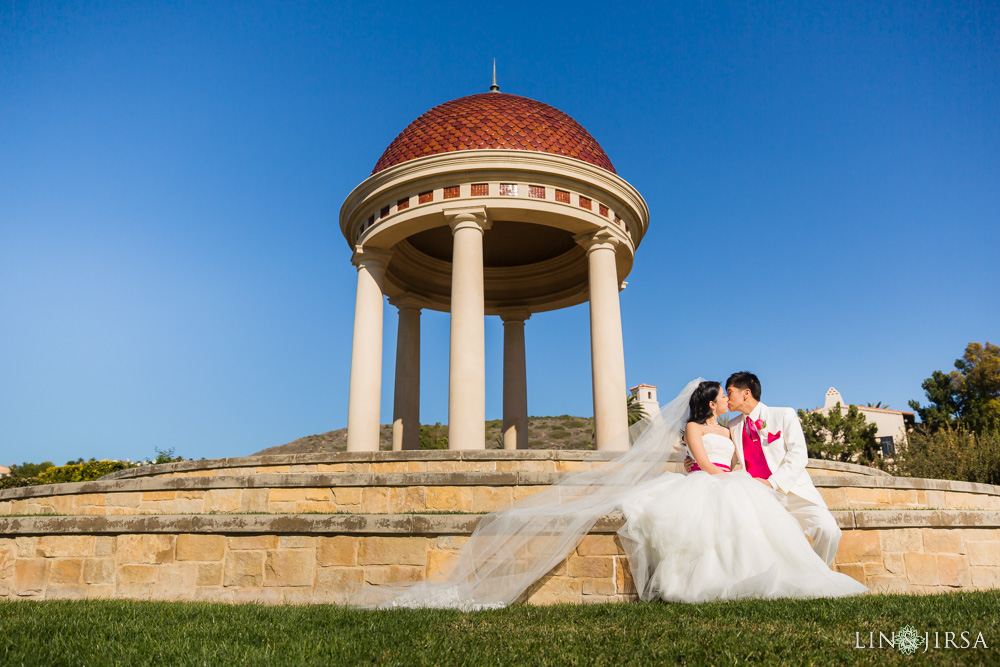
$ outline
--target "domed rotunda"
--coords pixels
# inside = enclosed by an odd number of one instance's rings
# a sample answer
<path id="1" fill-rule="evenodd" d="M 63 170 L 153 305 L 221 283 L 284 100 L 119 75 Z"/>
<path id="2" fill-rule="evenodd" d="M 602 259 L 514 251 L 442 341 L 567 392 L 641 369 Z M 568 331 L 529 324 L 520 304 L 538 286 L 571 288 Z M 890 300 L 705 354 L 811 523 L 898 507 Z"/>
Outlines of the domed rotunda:
<path id="1" fill-rule="evenodd" d="M 529 98 L 499 92 L 495 82 L 490 91 L 446 102 L 419 116 L 390 143 L 367 178 L 350 193 L 340 211 L 340 225 L 358 271 L 348 422 L 348 451 L 378 450 L 383 316 L 382 299 L 385 294 L 399 311 L 393 423 L 393 449 L 419 448 L 420 314 L 424 308 L 450 313 L 449 444 L 450 449 L 485 449 L 485 315 L 497 315 L 503 320 L 503 431 L 506 450 L 528 447 L 525 351 L 525 323 L 532 314 L 589 302 L 596 446 L 600 449 L 627 448 L 626 388 L 619 294 L 648 225 L 648 207 L 637 190 L 618 176 L 609 157 L 587 130 L 564 112 Z"/>

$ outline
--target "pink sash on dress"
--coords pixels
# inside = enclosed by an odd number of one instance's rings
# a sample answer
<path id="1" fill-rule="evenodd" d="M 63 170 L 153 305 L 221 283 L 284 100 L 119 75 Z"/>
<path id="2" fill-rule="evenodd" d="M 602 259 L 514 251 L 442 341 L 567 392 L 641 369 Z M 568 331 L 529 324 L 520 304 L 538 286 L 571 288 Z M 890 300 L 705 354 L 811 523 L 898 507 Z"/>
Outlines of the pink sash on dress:
<path id="1" fill-rule="evenodd" d="M 731 471 L 730 465 L 720 463 L 712 462 L 716 466 L 722 469 L 727 472 Z M 695 461 L 693 464 L 690 472 L 698 471 L 702 470 Z"/>

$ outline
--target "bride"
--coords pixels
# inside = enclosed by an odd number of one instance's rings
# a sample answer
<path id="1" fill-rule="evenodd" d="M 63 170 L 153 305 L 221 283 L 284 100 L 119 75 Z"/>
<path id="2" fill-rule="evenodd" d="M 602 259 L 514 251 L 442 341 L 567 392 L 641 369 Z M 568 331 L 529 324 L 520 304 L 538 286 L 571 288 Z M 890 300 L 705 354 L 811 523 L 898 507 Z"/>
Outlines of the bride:
<path id="1" fill-rule="evenodd" d="M 692 602 L 750 597 L 823 597 L 859 594 L 868 589 L 845 575 L 833 572 L 812 550 L 797 523 L 779 503 L 771 491 L 742 472 L 728 472 L 734 461 L 735 445 L 716 417 L 726 412 L 726 400 L 719 384 L 698 379 L 693 381 L 657 414 L 632 428 L 630 449 L 617 458 L 582 472 L 567 475 L 550 487 L 483 518 L 451 566 L 421 582 L 381 586 L 362 586 L 351 596 L 350 605 L 365 607 L 430 607 L 472 610 L 504 607 L 518 600 L 533 583 L 544 576 L 572 552 L 602 516 L 620 510 L 627 520 L 619 533 L 640 598 Z M 690 451 L 701 470 L 688 476 L 665 471 L 666 462 L 679 461 Z M 683 431 L 691 448 L 685 448 L 681 438 Z"/>
<path id="2" fill-rule="evenodd" d="M 690 476 L 663 474 L 624 494 L 620 505 L 627 522 L 618 532 L 628 556 L 637 591 L 643 600 L 658 597 L 668 601 L 693 602 L 751 597 L 772 598 L 785 597 L 804 598 L 844 596 L 866 592 L 866 587 L 846 575 L 832 571 L 810 545 L 798 522 L 776 499 L 775 492 L 743 471 L 730 472 L 739 460 L 730 430 L 718 422 L 719 417 L 728 412 L 728 397 L 719 382 L 705 381 L 698 383 L 689 400 L 689 415 L 684 430 L 687 447 L 696 463 Z"/>

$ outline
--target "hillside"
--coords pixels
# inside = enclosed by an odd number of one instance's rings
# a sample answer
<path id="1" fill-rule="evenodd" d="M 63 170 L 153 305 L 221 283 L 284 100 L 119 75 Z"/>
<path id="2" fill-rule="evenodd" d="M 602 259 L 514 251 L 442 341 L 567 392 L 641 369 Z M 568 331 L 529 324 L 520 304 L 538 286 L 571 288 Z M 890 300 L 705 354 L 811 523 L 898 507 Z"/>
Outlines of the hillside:
<path id="1" fill-rule="evenodd" d="M 592 419 L 563 415 L 552 417 L 529 417 L 529 449 L 593 449 L 593 432 Z M 286 444 L 272 447 L 259 451 L 255 455 L 314 453 L 346 451 L 347 428 L 303 437 Z M 423 435 L 422 440 L 428 449 L 446 449 L 447 425 L 437 424 L 421 426 Z M 502 449 L 501 429 L 503 420 L 486 421 L 487 449 Z M 392 424 L 385 424 L 380 426 L 380 449 L 391 450 L 392 438 Z"/>

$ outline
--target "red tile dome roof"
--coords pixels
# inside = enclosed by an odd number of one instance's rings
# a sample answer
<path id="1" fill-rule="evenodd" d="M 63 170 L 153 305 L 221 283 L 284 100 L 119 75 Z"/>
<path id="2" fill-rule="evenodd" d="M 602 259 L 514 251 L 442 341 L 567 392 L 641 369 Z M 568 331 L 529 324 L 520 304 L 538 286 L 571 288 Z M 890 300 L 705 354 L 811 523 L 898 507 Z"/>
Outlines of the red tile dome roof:
<path id="1" fill-rule="evenodd" d="M 567 114 L 551 106 L 525 97 L 497 92 L 489 92 L 456 99 L 430 109 L 411 123 L 392 141 L 374 167 L 372 175 L 399 163 L 420 157 L 456 151 L 482 149 L 506 149 L 536 151 L 576 158 L 615 173 L 613 165 L 600 145 L 583 127 Z"/>

